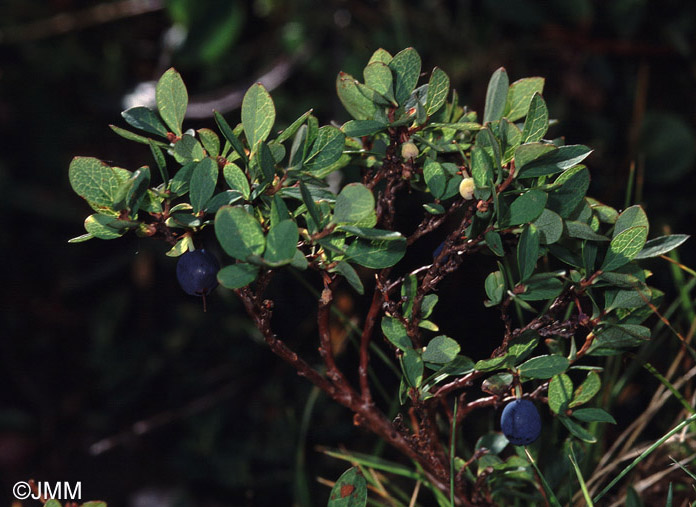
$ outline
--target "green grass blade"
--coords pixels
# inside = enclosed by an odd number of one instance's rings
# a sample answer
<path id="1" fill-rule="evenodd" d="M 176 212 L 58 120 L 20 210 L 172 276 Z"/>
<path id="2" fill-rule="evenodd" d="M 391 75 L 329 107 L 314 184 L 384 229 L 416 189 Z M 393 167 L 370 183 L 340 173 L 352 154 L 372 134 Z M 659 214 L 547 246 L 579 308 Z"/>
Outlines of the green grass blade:
<path id="1" fill-rule="evenodd" d="M 561 507 L 561 505 L 550 486 L 543 475 L 541 471 L 538 467 L 526 446 L 525 445 L 524 451 L 542 483 L 542 486 L 547 496 L 547 499 L 550 505 L 554 507 Z"/>
<path id="2" fill-rule="evenodd" d="M 688 413 L 692 414 L 696 414 L 696 410 L 691 405 L 671 383 L 654 368 L 651 364 L 646 362 L 647 363 L 643 363 L 643 367 L 647 370 L 667 388 L 681 403 Z"/>
<path id="3" fill-rule="evenodd" d="M 653 444 L 640 455 L 629 465 L 596 496 L 593 500 L 595 502 L 599 501 L 602 497 L 637 465 L 672 436 L 677 433 L 683 428 L 696 420 L 696 414 L 683 421 Z"/>
<path id="4" fill-rule="evenodd" d="M 570 453 L 569 458 L 574 469 L 580 485 L 587 507 L 593 507 L 594 505 L 581 472 L 578 465 L 573 449 L 570 446 Z"/>

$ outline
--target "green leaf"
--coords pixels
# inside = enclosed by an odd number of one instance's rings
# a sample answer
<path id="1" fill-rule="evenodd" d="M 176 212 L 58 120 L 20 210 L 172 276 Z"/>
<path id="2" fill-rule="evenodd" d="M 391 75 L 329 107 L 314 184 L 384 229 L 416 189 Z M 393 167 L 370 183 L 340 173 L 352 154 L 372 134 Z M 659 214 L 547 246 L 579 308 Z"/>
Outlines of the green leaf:
<path id="1" fill-rule="evenodd" d="M 548 402 L 549 406 L 554 413 L 564 413 L 568 408 L 573 392 L 573 384 L 571 379 L 565 374 L 554 375 L 549 384 L 548 391 Z"/>
<path id="2" fill-rule="evenodd" d="M 212 214 L 216 213 L 219 208 L 236 203 L 244 198 L 241 193 L 235 190 L 226 190 L 217 194 L 208 200 L 203 211 Z"/>
<path id="3" fill-rule="evenodd" d="M 188 103 L 188 96 L 186 88 L 180 75 L 175 69 L 170 68 L 161 77 L 156 86 L 156 101 L 159 113 L 167 126 L 178 136 L 182 136 L 182 127 Z"/>
<path id="4" fill-rule="evenodd" d="M 343 276 L 358 294 L 363 295 L 364 293 L 364 287 L 361 280 L 359 276 L 353 267 L 348 263 L 344 261 L 340 261 L 334 268 L 329 271 L 333 272 L 337 272 Z"/>
<path id="5" fill-rule="evenodd" d="M 202 128 L 197 130 L 200 139 L 205 149 L 210 157 L 215 158 L 219 155 L 220 151 L 220 140 L 217 134 L 213 130 L 206 128 Z"/>
<path id="6" fill-rule="evenodd" d="M 570 237 L 599 242 L 608 241 L 610 239 L 593 231 L 589 225 L 583 222 L 566 220 L 565 224 L 567 232 Z"/>
<path id="7" fill-rule="evenodd" d="M 572 435 L 579 439 L 588 443 L 596 443 L 596 438 L 590 433 L 578 424 L 573 421 L 567 417 L 561 416 L 559 419 L 563 425 L 567 428 Z"/>
<path id="8" fill-rule="evenodd" d="M 495 395 L 503 395 L 508 392 L 513 380 L 513 375 L 509 373 L 499 373 L 491 376 L 482 382 L 481 386 L 481 390 L 487 393 Z M 505 444 L 506 446 L 508 442 L 506 439 Z M 477 440 L 477 447 L 479 445 Z M 482 436 L 479 441 L 483 438 Z"/>
<path id="9" fill-rule="evenodd" d="M 535 301 L 552 299 L 558 296 L 561 292 L 564 285 L 562 281 L 556 278 L 542 277 L 537 278 L 538 275 L 534 275 L 527 280 L 524 284 L 526 288 L 525 293 L 519 294 L 519 298 L 525 301 Z"/>
<path id="10" fill-rule="evenodd" d="M 445 364 L 454 360 L 461 349 L 459 344 L 451 338 L 444 335 L 440 335 L 433 338 L 428 344 L 422 356 L 423 361 L 430 363 L 441 364 Z"/>
<path id="11" fill-rule="evenodd" d="M 340 225 L 339 229 L 354 235 L 358 237 L 370 240 L 381 240 L 390 241 L 404 239 L 400 232 L 396 231 L 361 227 L 349 225 Z"/>
<path id="12" fill-rule="evenodd" d="M 439 301 L 439 297 L 435 294 L 428 294 L 423 297 L 421 305 L 420 314 L 421 319 L 427 319 L 431 314 L 434 308 Z"/>
<path id="13" fill-rule="evenodd" d="M 615 419 L 608 413 L 602 409 L 598 408 L 584 408 L 582 409 L 574 410 L 572 414 L 573 417 L 583 422 L 602 422 L 607 423 L 616 424 Z"/>
<path id="14" fill-rule="evenodd" d="M 602 271 L 613 271 L 624 265 L 634 259 L 643 248 L 646 242 L 648 232 L 646 226 L 639 226 L 627 229 L 613 237 L 601 268 Z"/>
<path id="15" fill-rule="evenodd" d="M 118 220 L 116 217 L 110 215 L 96 214 L 92 214 L 85 219 L 84 226 L 87 232 L 93 237 L 105 240 L 115 239 L 122 236 L 126 232 L 126 228 L 122 227 L 123 221 Z"/>
<path id="16" fill-rule="evenodd" d="M 531 189 L 521 195 L 514 200 L 506 211 L 499 218 L 501 227 L 505 227 L 524 224 L 532 222 L 538 218 L 544 210 L 548 197 L 546 193 L 537 189 Z"/>
<path id="17" fill-rule="evenodd" d="M 318 208 L 316 206 L 314 198 L 310 192 L 309 188 L 304 184 L 301 180 L 299 184 L 300 187 L 301 197 L 314 224 L 315 233 L 321 225 L 321 221 Z"/>
<path id="18" fill-rule="evenodd" d="M 521 79 L 511 84 L 508 91 L 506 106 L 503 114 L 509 121 L 514 122 L 522 118 L 527 115 L 530 108 L 530 103 L 532 98 L 535 93 L 541 94 L 543 90 L 545 79 L 541 77 L 530 77 Z"/>
<path id="19" fill-rule="evenodd" d="M 522 132 L 522 143 L 533 143 L 541 140 L 548 130 L 548 124 L 549 116 L 547 107 L 543 98 L 539 93 L 534 93 L 531 99 Z"/>
<path id="20" fill-rule="evenodd" d="M 308 155 L 305 159 L 303 165 L 306 170 L 312 172 L 316 172 L 329 166 L 335 162 L 341 157 L 345 143 L 345 135 L 337 128 L 330 125 L 319 128 L 317 136 Z"/>
<path id="21" fill-rule="evenodd" d="M 191 177 L 189 194 L 190 200 L 194 213 L 197 213 L 205 208 L 206 204 L 213 195 L 217 182 L 219 170 L 215 161 L 208 156 L 196 164 Z"/>
<path id="22" fill-rule="evenodd" d="M 128 179 L 125 180 L 118 190 L 114 198 L 113 208 L 116 210 L 130 210 L 131 217 L 135 215 L 148 189 L 150 182 L 150 172 L 149 167 L 145 166 L 133 172 Z"/>
<path id="23" fill-rule="evenodd" d="M 520 375 L 529 379 L 549 379 L 554 376 L 565 372 L 569 366 L 569 362 L 566 357 L 555 355 L 544 355 L 528 359 L 518 367 Z"/>
<path id="24" fill-rule="evenodd" d="M 557 149 L 554 145 L 545 143 L 532 143 L 528 144 L 523 144 L 515 150 L 514 157 L 517 173 L 519 174 L 521 168 L 545 154 L 557 150 Z"/>
<path id="25" fill-rule="evenodd" d="M 163 142 L 154 140 L 149 138 L 129 131 L 118 127 L 114 125 L 109 125 L 109 128 L 117 134 L 125 139 L 147 145 L 153 143 L 160 147 L 167 148 L 168 144 Z"/>
<path id="26" fill-rule="evenodd" d="M 492 192 L 492 185 L 494 178 L 494 171 L 493 162 L 487 151 L 483 147 L 476 145 L 471 149 L 471 170 L 476 190 L 476 197 L 480 199 L 488 199 Z"/>
<path id="27" fill-rule="evenodd" d="M 519 166 L 518 175 L 519 178 L 526 178 L 542 176 L 558 173 L 570 168 L 578 164 L 588 156 L 593 151 L 582 145 L 569 145 L 553 149 L 544 153 L 529 161 L 525 161 L 523 165 Z M 516 159 L 520 150 L 525 147 L 523 144 L 516 152 Z M 535 150 L 540 151 L 537 147 Z"/>
<path id="28" fill-rule="evenodd" d="M 393 76 L 388 64 L 377 61 L 369 63 L 364 69 L 363 74 L 366 86 L 372 89 L 391 102 L 394 102 L 394 95 L 392 83 L 393 81 Z"/>
<path id="29" fill-rule="evenodd" d="M 173 151 L 174 158 L 181 164 L 185 164 L 191 162 L 197 162 L 205 158 L 205 153 L 201 144 L 192 136 L 185 133 L 175 145 Z"/>
<path id="30" fill-rule="evenodd" d="M 244 164 L 248 164 L 248 159 L 242 143 L 222 115 L 218 112 L 214 110 L 214 117 L 219 129 L 225 138 L 244 162 Z"/>
<path id="31" fill-rule="evenodd" d="M 367 503 L 367 484 L 365 479 L 360 471 L 357 467 L 353 467 L 344 472 L 333 487 L 330 494 L 327 507 L 364 507 Z"/>
<path id="32" fill-rule="evenodd" d="M 409 385 L 416 388 L 420 387 L 423 379 L 424 367 L 423 360 L 418 352 L 412 348 L 408 348 L 404 352 L 401 358 L 401 365 L 406 379 Z"/>
<path id="33" fill-rule="evenodd" d="M 505 282 L 503 274 L 500 271 L 496 271 L 489 274 L 486 279 L 484 284 L 486 293 L 489 299 L 487 306 L 493 306 L 501 303 L 505 292 Z"/>
<path id="34" fill-rule="evenodd" d="M 556 242 L 561 238 L 563 231 L 563 221 L 558 214 L 548 209 L 544 209 L 542 213 L 533 223 L 539 232 L 540 244 L 552 244 Z"/>
<path id="35" fill-rule="evenodd" d="M 601 385 L 601 377 L 594 371 L 590 371 L 583 382 L 574 392 L 572 401 L 569 405 L 570 409 L 588 402 L 599 392 Z"/>
<path id="36" fill-rule="evenodd" d="M 240 207 L 221 207 L 216 214 L 215 223 L 215 231 L 218 241 L 227 254 L 242 261 L 253 255 L 258 256 L 262 255 L 265 247 L 265 237 L 260 224 L 255 218 Z"/>
<path id="37" fill-rule="evenodd" d="M 156 143 L 151 140 L 148 140 L 151 151 L 159 170 L 163 182 L 167 187 L 169 184 L 169 174 L 166 165 L 166 161 L 161 149 Z"/>
<path id="38" fill-rule="evenodd" d="M 266 247 L 264 255 L 264 260 L 273 265 L 277 266 L 290 263 L 294 257 L 299 237 L 298 229 L 294 221 L 290 220 L 284 220 L 270 228 L 266 240 Z"/>
<path id="39" fill-rule="evenodd" d="M 643 248 L 635 257 L 635 259 L 642 259 L 656 257 L 663 255 L 683 244 L 689 237 L 689 235 L 683 234 L 675 234 L 656 238 L 655 238 L 646 242 Z"/>
<path id="40" fill-rule="evenodd" d="M 343 223 L 358 224 L 375 212 L 375 201 L 372 193 L 365 185 L 358 183 L 352 183 L 345 186 L 337 196 L 334 211 L 333 221 L 338 224 Z"/>
<path id="41" fill-rule="evenodd" d="M 307 119 L 311 114 L 313 110 L 310 109 L 303 114 L 290 125 L 279 134 L 275 141 L 281 143 L 294 136 L 300 127 Z"/>
<path id="42" fill-rule="evenodd" d="M 629 228 L 642 226 L 649 230 L 649 222 L 646 213 L 640 205 L 633 205 L 623 211 L 617 219 L 614 228 L 612 237 L 615 237 Z"/>
<path id="43" fill-rule="evenodd" d="M 69 181 L 74 191 L 88 202 L 94 209 L 110 208 L 119 189 L 129 176 L 129 172 L 112 167 L 93 157 L 74 157 L 69 166 Z"/>
<path id="44" fill-rule="evenodd" d="M 428 91 L 425 108 L 426 114 L 430 117 L 439 110 L 445 103 L 449 92 L 450 80 L 446 73 L 438 67 L 435 67 L 431 74 L 428 86 Z"/>
<path id="45" fill-rule="evenodd" d="M 525 360 L 538 345 L 540 338 L 537 332 L 533 330 L 528 330 L 512 338 L 510 341 L 507 348 L 507 355 L 510 357 L 512 364 L 518 364 Z"/>
<path id="46" fill-rule="evenodd" d="M 265 141 L 270 133 L 274 124 L 276 113 L 274 104 L 270 95 L 261 83 L 256 83 L 247 90 L 243 99 L 241 110 L 241 118 L 244 131 L 249 147 L 254 150 L 258 141 Z"/>
<path id="47" fill-rule="evenodd" d="M 441 198 L 446 188 L 446 176 L 444 171 L 439 163 L 431 159 L 427 159 L 423 167 L 423 175 L 428 189 L 435 199 Z"/>
<path id="48" fill-rule="evenodd" d="M 486 233 L 484 237 L 486 244 L 489 248 L 496 256 L 503 257 L 505 254 L 501 238 L 498 232 L 490 231 Z"/>
<path id="49" fill-rule="evenodd" d="M 382 318 L 381 324 L 381 328 L 384 335 L 394 346 L 403 351 L 405 351 L 412 348 L 412 344 L 410 339 L 407 334 L 405 326 L 398 320 L 395 318 L 386 316 Z"/>
<path id="50" fill-rule="evenodd" d="M 340 100 L 349 114 L 357 120 L 372 120 L 377 109 L 376 105 L 361 93 L 357 85 L 357 80 L 350 75 L 343 72 L 339 72 L 336 83 L 337 94 Z"/>
<path id="51" fill-rule="evenodd" d="M 520 237 L 517 248 L 517 259 L 520 276 L 520 281 L 523 282 L 533 274 L 536 264 L 539 252 L 539 235 L 535 226 L 529 223 L 524 229 Z"/>
<path id="52" fill-rule="evenodd" d="M 136 106 L 120 113 L 127 123 L 134 127 L 149 133 L 162 136 L 166 138 L 168 131 L 154 111 L 146 107 L 140 106 Z"/>
<path id="53" fill-rule="evenodd" d="M 268 184 L 272 182 L 275 174 L 275 161 L 272 152 L 266 143 L 260 140 L 257 144 L 257 152 L 254 159 L 260 169 L 263 176 L 261 180 L 264 183 Z"/>
<path id="54" fill-rule="evenodd" d="M 477 371 L 486 372 L 504 368 L 509 358 L 507 354 L 502 356 L 478 361 L 475 364 L 475 370 Z"/>
<path id="55" fill-rule="evenodd" d="M 248 285 L 254 281 L 258 275 L 259 268 L 257 266 L 245 263 L 237 263 L 223 267 L 218 273 L 217 278 L 221 285 L 229 289 L 236 289 L 244 287 Z"/>
<path id="56" fill-rule="evenodd" d="M 188 192 L 190 180 L 194 169 L 197 164 L 194 162 L 190 162 L 180 168 L 170 182 L 169 189 L 175 195 L 179 196 Z"/>
<path id="57" fill-rule="evenodd" d="M 405 254 L 406 250 L 406 239 L 391 241 L 369 241 L 357 239 L 347 248 L 346 253 L 352 261 L 365 267 L 376 269 L 381 269 L 392 266 L 401 260 Z"/>
<path id="58" fill-rule="evenodd" d="M 420 57 L 415 49 L 411 47 L 403 50 L 396 54 L 388 64 L 389 68 L 394 72 L 394 98 L 399 105 L 403 105 L 410 96 L 412 91 L 415 89 L 420 73 L 421 65 L 421 61 Z"/>
<path id="59" fill-rule="evenodd" d="M 249 200 L 250 190 L 249 182 L 243 171 L 234 163 L 228 162 L 223 166 L 223 175 L 225 180 L 231 189 L 239 191 L 243 196 L 245 200 Z"/>
<path id="60" fill-rule="evenodd" d="M 501 67 L 494 72 L 489 81 L 486 96 L 484 109 L 483 124 L 499 120 L 503 115 L 506 106 L 509 83 L 509 80 L 505 68 Z"/>
<path id="61" fill-rule="evenodd" d="M 359 137 L 372 135 L 386 128 L 387 125 L 380 121 L 374 120 L 350 120 L 343 125 L 341 128 L 346 137 Z"/>
<path id="62" fill-rule="evenodd" d="M 588 169 L 583 166 L 578 166 L 567 170 L 560 175 L 553 184 L 562 186 L 550 192 L 547 207 L 557 213 L 564 218 L 568 217 L 583 200 L 590 184 L 590 175 Z"/>
<path id="63" fill-rule="evenodd" d="M 650 329 L 644 326 L 633 324 L 619 324 L 617 325 L 609 325 L 596 332 L 595 339 L 588 352 L 591 355 L 613 355 L 623 349 L 636 347 L 641 345 L 650 339 L 651 333 Z"/>

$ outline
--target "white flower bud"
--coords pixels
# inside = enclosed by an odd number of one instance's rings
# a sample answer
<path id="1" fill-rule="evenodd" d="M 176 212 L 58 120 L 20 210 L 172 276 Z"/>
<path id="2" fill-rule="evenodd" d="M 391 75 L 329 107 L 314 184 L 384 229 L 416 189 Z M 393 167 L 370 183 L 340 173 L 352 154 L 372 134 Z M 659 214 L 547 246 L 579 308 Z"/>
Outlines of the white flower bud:
<path id="1" fill-rule="evenodd" d="M 467 200 L 471 200 L 473 198 L 474 190 L 474 182 L 473 178 L 469 177 L 462 178 L 459 188 L 459 192 L 462 197 Z"/>

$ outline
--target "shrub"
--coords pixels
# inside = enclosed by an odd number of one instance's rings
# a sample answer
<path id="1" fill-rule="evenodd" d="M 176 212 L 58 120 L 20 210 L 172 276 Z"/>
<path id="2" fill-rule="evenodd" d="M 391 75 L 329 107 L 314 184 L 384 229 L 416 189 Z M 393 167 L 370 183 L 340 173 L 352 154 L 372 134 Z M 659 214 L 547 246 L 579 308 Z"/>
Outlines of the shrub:
<path id="1" fill-rule="evenodd" d="M 261 83 L 250 87 L 243 100 L 240 123 L 233 127 L 216 111 L 217 133 L 209 129 L 182 130 L 187 106 L 186 86 L 174 68 L 167 71 L 157 84 L 157 113 L 144 107 L 129 108 L 122 116 L 138 133 L 112 126 L 117 134 L 151 148 L 159 182 L 147 165 L 133 171 L 108 165 L 94 158 L 76 157 L 69 168 L 70 184 L 96 211 L 84 221 L 87 233 L 70 241 L 118 238 L 129 231 L 169 242 L 171 257 L 195 250 L 199 232 L 211 226 L 226 258 L 217 276 L 220 285 L 235 292 L 271 350 L 329 396 L 353 412 L 355 424 L 372 431 L 414 463 L 416 469 L 390 468 L 424 481 L 440 504 L 509 503 L 523 493 L 540 496 L 531 454 L 505 454 L 507 439 L 497 431 L 459 445 L 455 434 L 466 418 L 517 399 L 544 404 L 575 441 L 595 442 L 587 423 L 614 423 L 612 416 L 600 408 L 585 408 L 600 390 L 600 365 L 591 357 L 620 355 L 650 339 L 650 329 L 642 324 L 659 302 L 662 292 L 647 285 L 648 272 L 637 261 L 666 253 L 687 239 L 683 234 L 649 239 L 649 220 L 640 205 L 618 211 L 587 196 L 591 174 L 583 163 L 592 150 L 584 145 L 565 145 L 563 138 L 547 139 L 549 115 L 543 96 L 544 78 L 524 78 L 510 84 L 505 69 L 498 69 L 490 79 L 482 117 L 460 104 L 444 70 L 433 68 L 427 83 L 418 86 L 422 66 L 418 53 L 412 47 L 393 55 L 377 49 L 364 70 L 364 83 L 342 72 L 336 82 L 338 96 L 353 119 L 340 126 L 322 125 L 310 110 L 273 137 L 276 107 Z M 466 262 L 486 271 L 483 306 L 499 308 L 503 331 L 488 357 L 467 357 L 461 348 L 486 321 L 462 323 L 462 336 L 443 335 L 433 317 L 439 284 Z M 323 287 L 317 301 L 318 345 L 323 367 L 312 366 L 313 358 L 300 357 L 271 325 L 274 303 L 265 296 L 277 272 L 289 269 L 319 273 Z M 339 366 L 332 346 L 329 322 L 335 291 L 343 283 L 370 300 L 360 334 L 356 364 Z M 370 376 L 373 357 L 399 371 L 399 415 L 391 418 L 373 397 L 375 377 Z M 366 502 L 365 478 L 352 468 L 336 484 L 329 503 Z M 440 228 L 447 237 L 423 266 L 410 255 L 416 242 L 427 241 Z M 421 208 L 418 225 L 407 229 L 398 225 L 399 205 L 406 197 Z M 348 179 L 337 193 L 324 180 L 339 170 Z"/>

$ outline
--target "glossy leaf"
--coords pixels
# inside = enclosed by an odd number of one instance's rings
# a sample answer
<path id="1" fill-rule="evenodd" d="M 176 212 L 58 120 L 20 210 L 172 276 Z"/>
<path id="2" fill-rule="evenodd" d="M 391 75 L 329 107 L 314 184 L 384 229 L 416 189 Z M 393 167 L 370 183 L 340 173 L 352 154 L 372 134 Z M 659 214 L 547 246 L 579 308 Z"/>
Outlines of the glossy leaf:
<path id="1" fill-rule="evenodd" d="M 577 419 L 583 422 L 602 422 L 607 423 L 616 424 L 615 419 L 608 413 L 602 409 L 598 408 L 581 408 L 573 411 L 572 416 Z"/>
<path id="2" fill-rule="evenodd" d="M 215 158 L 219 155 L 220 151 L 220 140 L 217 134 L 213 130 L 206 128 L 202 128 L 197 130 L 198 135 L 204 148 L 207 152 L 210 157 Z"/>
<path id="3" fill-rule="evenodd" d="M 656 257 L 663 255 L 683 244 L 689 237 L 689 235 L 683 234 L 673 234 L 671 235 L 655 238 L 646 242 L 643 248 L 635 257 L 635 259 L 642 259 Z"/>
<path id="4" fill-rule="evenodd" d="M 646 242 L 647 234 L 647 228 L 642 226 L 627 229 L 613 237 L 601 268 L 604 271 L 612 271 L 617 269 L 634 259 L 643 248 Z"/>
<path id="5" fill-rule="evenodd" d="M 505 253 L 500 235 L 496 232 L 490 231 L 486 233 L 484 237 L 486 244 L 493 253 L 498 256 L 501 257 L 505 255 Z"/>
<path id="6" fill-rule="evenodd" d="M 120 187 L 130 175 L 129 172 L 112 167 L 93 157 L 75 157 L 71 162 L 69 168 L 69 181 L 74 191 L 96 208 L 110 208 L 113 204 L 114 198 Z"/>
<path id="7" fill-rule="evenodd" d="M 568 429 L 571 434 L 579 439 L 588 443 L 596 443 L 596 438 L 590 433 L 581 426 L 573 421 L 567 417 L 563 416 L 558 418 L 564 426 Z"/>
<path id="8" fill-rule="evenodd" d="M 449 92 L 450 80 L 446 73 L 442 69 L 435 67 L 432 71 L 428 85 L 428 93 L 425 107 L 425 111 L 428 116 L 431 116 L 439 110 L 445 103 Z"/>
<path id="9" fill-rule="evenodd" d="M 259 222 L 241 207 L 223 207 L 217 211 L 215 221 L 215 231 L 218 241 L 227 254 L 239 260 L 246 260 L 251 256 L 262 256 L 265 246 L 265 239 L 263 231 Z"/>
<path id="10" fill-rule="evenodd" d="M 264 260 L 273 265 L 277 266 L 290 263 L 293 259 L 296 251 L 299 234 L 297 226 L 293 220 L 284 220 L 271 227 L 266 238 L 266 247 L 264 255 Z"/>
<path id="11" fill-rule="evenodd" d="M 381 324 L 381 328 L 384 335 L 394 346 L 403 351 L 413 347 L 410 339 L 407 334 L 405 326 L 398 320 L 395 318 L 386 316 L 382 318 Z"/>
<path id="12" fill-rule="evenodd" d="M 606 237 L 597 233 L 587 224 L 583 222 L 566 220 L 565 223 L 566 231 L 570 237 L 583 239 L 598 242 L 603 242 L 610 240 Z"/>
<path id="13" fill-rule="evenodd" d="M 541 140 L 548 130 L 548 122 L 549 116 L 547 107 L 543 98 L 539 93 L 535 93 L 531 99 L 521 135 L 522 143 L 533 143 Z"/>
<path id="14" fill-rule="evenodd" d="M 503 115 L 506 106 L 509 83 L 509 79 L 505 70 L 502 66 L 494 72 L 490 79 L 488 84 L 484 109 L 483 124 L 499 120 Z"/>
<path id="15" fill-rule="evenodd" d="M 554 413 L 563 413 L 567 410 L 573 394 L 573 384 L 571 379 L 565 374 L 554 375 L 549 384 L 548 391 L 548 402 L 549 406 Z"/>
<path id="16" fill-rule="evenodd" d="M 217 278 L 221 285 L 229 289 L 236 289 L 244 287 L 248 285 L 254 281 L 258 275 L 259 268 L 257 266 L 245 263 L 237 263 L 223 267 L 218 273 Z"/>
<path id="17" fill-rule="evenodd" d="M 395 55 L 388 64 L 389 68 L 394 72 L 394 98 L 399 105 L 403 105 L 410 96 L 417 84 L 420 73 L 421 65 L 421 60 L 419 55 L 414 48 L 406 48 Z"/>
<path id="18" fill-rule="evenodd" d="M 506 105 L 503 116 L 507 118 L 509 121 L 514 122 L 526 116 L 530 108 L 530 103 L 532 98 L 535 93 L 541 94 L 543 90 L 545 79 L 541 77 L 530 77 L 521 79 L 511 84 L 508 91 Z"/>
<path id="19" fill-rule="evenodd" d="M 256 83 L 249 88 L 244 96 L 241 109 L 241 118 L 244 131 L 249 147 L 254 150 L 258 141 L 265 141 L 270 133 L 274 124 L 276 115 L 274 103 L 270 95 L 260 83 Z"/>
<path id="20" fill-rule="evenodd" d="M 569 362 L 566 357 L 555 355 L 545 355 L 532 358 L 521 364 L 518 368 L 521 376 L 530 379 L 549 379 L 554 376 L 565 372 L 569 366 Z"/>
<path id="21" fill-rule="evenodd" d="M 350 115 L 357 120 L 372 120 L 376 111 L 376 105 L 361 93 L 358 88 L 356 79 L 350 75 L 343 72 L 339 72 L 336 83 L 337 94 L 340 100 Z"/>
<path id="22" fill-rule="evenodd" d="M 641 345 L 646 341 L 650 339 L 651 333 L 650 329 L 644 326 L 633 324 L 619 324 L 607 326 L 596 332 L 595 339 L 589 350 L 588 354 L 593 355 L 613 355 L 624 349 L 636 347 Z"/>
<path id="23" fill-rule="evenodd" d="M 175 145 L 173 151 L 174 158 L 181 164 L 185 164 L 191 162 L 197 162 L 203 160 L 205 157 L 205 153 L 202 146 L 199 141 L 192 136 L 185 133 Z"/>
<path id="24" fill-rule="evenodd" d="M 548 197 L 546 193 L 537 189 L 531 189 L 522 194 L 514 200 L 504 214 L 501 214 L 500 218 L 501 226 L 506 227 L 514 225 L 519 225 L 532 222 L 538 218 L 544 210 Z"/>
<path id="25" fill-rule="evenodd" d="M 320 128 L 309 152 L 303 163 L 304 167 L 307 171 L 314 172 L 326 168 L 335 162 L 341 157 L 345 143 L 345 135 L 338 128 L 331 126 L 325 126 Z"/>
<path id="26" fill-rule="evenodd" d="M 344 261 L 340 261 L 331 271 L 333 272 L 337 272 L 342 275 L 351 286 L 358 294 L 363 295 L 364 293 L 364 287 L 360 278 L 358 274 L 355 270 L 349 263 Z"/>
<path id="27" fill-rule="evenodd" d="M 442 335 L 433 338 L 428 344 L 422 356 L 423 361 L 430 363 L 443 364 L 453 361 L 460 351 L 460 346 L 456 341 L 449 337 Z"/>
<path id="28" fill-rule="evenodd" d="M 191 177 L 189 193 L 190 200 L 194 213 L 197 213 L 203 209 L 208 201 L 213 195 L 217 182 L 219 170 L 215 161 L 208 156 L 196 164 Z"/>
<path id="29" fill-rule="evenodd" d="M 343 125 L 341 128 L 346 137 L 360 137 L 374 134 L 386 128 L 386 124 L 376 120 L 350 120 Z"/>
<path id="30" fill-rule="evenodd" d="M 404 239 L 400 232 L 396 231 L 387 230 L 346 225 L 340 225 L 339 229 L 354 235 L 358 237 L 370 240 L 381 240 L 390 241 Z"/>
<path id="31" fill-rule="evenodd" d="M 245 200 L 248 200 L 250 195 L 250 188 L 248 179 L 242 170 L 234 163 L 228 162 L 223 166 L 223 175 L 225 180 L 231 189 L 238 191 L 242 194 Z"/>
<path id="32" fill-rule="evenodd" d="M 570 402 L 569 407 L 573 408 L 588 402 L 599 392 L 601 385 L 601 377 L 594 371 L 590 371 L 583 382 L 574 392 L 572 401 Z"/>
<path id="33" fill-rule="evenodd" d="M 126 209 L 130 210 L 131 217 L 135 215 L 147 191 L 150 181 L 150 171 L 148 167 L 144 166 L 133 172 L 124 182 L 119 188 L 114 197 L 113 209 L 118 210 L 122 210 Z"/>
<path id="34" fill-rule="evenodd" d="M 569 145 L 553 149 L 542 154 L 533 160 L 527 161 L 521 166 L 519 166 L 518 177 L 523 178 L 535 177 L 549 175 L 564 171 L 578 164 L 588 156 L 593 151 L 582 145 Z M 519 152 L 524 146 L 523 144 L 516 152 L 516 157 Z"/>
<path id="35" fill-rule="evenodd" d="M 247 165 L 248 162 L 248 158 L 243 145 L 232 129 L 221 114 L 214 110 L 214 118 L 221 132 L 225 138 L 230 144 L 234 150 Z"/>
<path id="36" fill-rule="evenodd" d="M 182 127 L 188 103 L 188 96 L 186 88 L 180 74 L 174 69 L 170 67 L 162 76 L 159 80 L 156 86 L 156 101 L 159 113 L 167 126 L 178 136 L 182 136 Z"/>
<path id="37" fill-rule="evenodd" d="M 486 293 L 489 299 L 488 305 L 491 306 L 497 305 L 501 303 L 505 292 L 505 282 L 503 274 L 499 271 L 496 271 L 489 274 L 486 279 L 484 284 Z"/>
<path id="38" fill-rule="evenodd" d="M 649 222 L 646 213 L 640 205 L 634 205 L 625 209 L 618 217 L 615 224 L 612 236 L 613 238 L 628 229 L 634 227 L 645 227 L 647 232 L 649 229 Z"/>
<path id="39" fill-rule="evenodd" d="M 100 214 L 92 214 L 85 219 L 84 224 L 85 230 L 93 237 L 105 240 L 115 239 L 122 236 L 126 232 L 126 228 L 120 227 L 119 221 L 115 216 Z"/>
<path id="40" fill-rule="evenodd" d="M 156 113 L 147 107 L 137 106 L 122 112 L 121 115 L 129 125 L 152 134 L 159 135 L 166 138 L 168 131 Z"/>
<path id="41" fill-rule="evenodd" d="M 372 192 L 365 186 L 359 183 L 352 183 L 345 186 L 337 196 L 334 211 L 334 223 L 340 223 L 357 224 L 372 214 L 375 209 L 375 201 Z"/>
<path id="42" fill-rule="evenodd" d="M 534 225 L 529 224 L 524 229 L 519 239 L 517 250 L 517 259 L 520 276 L 520 281 L 524 281 L 533 274 L 536 264 L 539 252 L 539 236 L 538 231 Z"/>
<path id="43" fill-rule="evenodd" d="M 402 369 L 409 385 L 416 388 L 420 387 L 423 380 L 424 367 L 423 360 L 418 352 L 412 348 L 408 348 L 403 353 L 401 360 Z"/>
<path id="44" fill-rule="evenodd" d="M 401 260 L 405 254 L 406 250 L 406 240 L 386 241 L 370 241 L 357 239 L 346 249 L 346 253 L 352 261 L 365 267 L 376 269 L 380 269 L 392 266 Z"/>
<path id="45" fill-rule="evenodd" d="M 443 194 L 446 188 L 446 176 L 444 171 L 439 163 L 431 159 L 427 159 L 423 167 L 423 175 L 429 191 L 435 199 L 439 199 Z"/>
<path id="46" fill-rule="evenodd" d="M 558 214 L 548 209 L 544 209 L 541 215 L 533 222 L 539 233 L 540 244 L 552 244 L 556 242 L 561 238 L 563 231 L 563 220 Z"/>
<path id="47" fill-rule="evenodd" d="M 547 207 L 557 213 L 564 218 L 568 217 L 583 200 L 590 184 L 590 174 L 588 169 L 583 166 L 578 166 L 567 170 L 560 175 L 553 184 L 561 186 L 550 192 Z"/>
<path id="48" fill-rule="evenodd" d="M 366 86 L 372 89 L 388 100 L 389 101 L 394 102 L 393 79 L 393 75 L 391 70 L 387 64 L 377 61 L 368 64 L 363 70 L 363 74 Z"/>
<path id="49" fill-rule="evenodd" d="M 493 162 L 487 151 L 482 147 L 477 145 L 472 148 L 471 153 L 471 173 L 475 186 L 475 194 L 478 199 L 487 199 L 491 196 L 492 190 L 492 183 L 494 179 L 494 167 Z"/>

